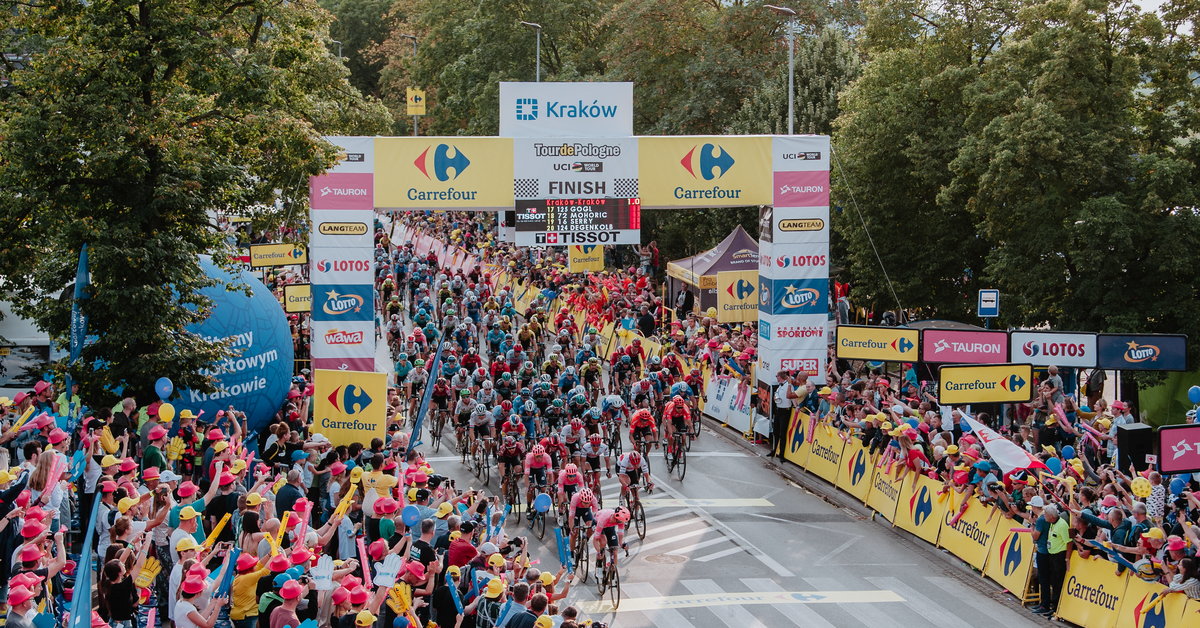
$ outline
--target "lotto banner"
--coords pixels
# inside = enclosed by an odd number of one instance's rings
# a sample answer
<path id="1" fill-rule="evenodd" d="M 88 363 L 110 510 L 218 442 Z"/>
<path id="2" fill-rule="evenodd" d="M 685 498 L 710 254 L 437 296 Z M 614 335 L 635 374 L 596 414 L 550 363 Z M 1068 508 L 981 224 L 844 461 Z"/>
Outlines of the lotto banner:
<path id="1" fill-rule="evenodd" d="M 733 322 L 745 322 L 756 321 L 758 317 L 757 286 L 758 271 L 726 271 L 717 273 L 717 320 L 722 323 Z"/>
<path id="2" fill-rule="evenodd" d="M 1119 611 L 1122 607 L 1127 583 L 1125 574 L 1117 575 L 1114 563 L 1096 558 L 1082 558 L 1073 552 L 1069 558 L 1068 569 L 1060 596 L 1057 617 L 1087 628 L 1114 628 Z"/>
<path id="3" fill-rule="evenodd" d="M 859 438 L 852 438 L 846 443 L 842 456 L 842 462 L 836 484 L 839 488 L 863 502 L 867 501 L 875 471 L 875 461 Z"/>
<path id="4" fill-rule="evenodd" d="M 903 476 L 899 475 L 898 471 L 901 466 L 898 462 L 893 474 L 888 474 L 886 468 L 877 468 L 872 479 L 871 490 L 866 503 L 869 507 L 885 517 L 889 521 L 895 521 L 897 511 L 899 507 Z"/>
<path id="5" fill-rule="evenodd" d="M 902 362 L 916 361 L 919 338 L 919 330 L 893 327 L 839 325 L 836 329 L 835 347 L 838 359 Z"/>
<path id="6" fill-rule="evenodd" d="M 1182 628 L 1186 626 L 1194 626 L 1200 623 L 1200 615 L 1186 615 L 1184 610 L 1189 600 L 1185 594 L 1179 593 L 1168 595 L 1160 602 L 1156 601 L 1158 594 L 1164 591 L 1163 585 L 1156 583 L 1147 583 L 1138 578 L 1126 576 L 1127 584 L 1120 611 L 1117 615 L 1116 628 Z"/>
<path id="7" fill-rule="evenodd" d="M 951 521 L 956 517 L 964 498 L 964 494 L 951 490 L 945 497 L 945 505 L 938 542 L 938 546 L 949 551 L 976 569 L 982 571 L 994 538 L 1001 524 L 1013 525 L 1012 521 L 1001 516 L 996 509 L 981 502 L 975 497 L 971 497 L 971 502 L 960 518 L 951 526 Z"/>
<path id="8" fill-rule="evenodd" d="M 832 483 L 836 483 L 843 458 L 843 454 L 846 444 L 838 431 L 826 425 L 816 426 L 816 437 L 812 444 L 806 467 L 809 471 Z"/>
<path id="9" fill-rule="evenodd" d="M 791 415 L 784 452 L 785 459 L 801 467 L 806 467 L 811 450 L 811 444 L 807 438 L 812 420 L 809 414 L 794 410 Z"/>
<path id="10" fill-rule="evenodd" d="M 998 521 L 992 538 L 984 571 L 984 575 L 1001 585 L 1021 601 L 1025 601 L 1035 561 L 1035 546 L 1031 533 L 1013 530 L 1018 524 L 997 514 Z M 1100 569 L 1112 572 L 1112 563 L 1102 563 Z"/>
<path id="11" fill-rule="evenodd" d="M 638 138 L 639 186 L 643 208 L 706 207 L 736 207 L 773 204 L 771 136 L 688 136 L 668 137 L 656 136 Z"/>
<path id="12" fill-rule="evenodd" d="M 331 322 L 360 321 L 367 322 L 374 321 L 374 299 L 375 291 L 373 285 L 323 285 L 313 284 L 312 289 L 313 300 L 312 315 L 314 321 L 327 321 Z M 324 358 L 326 354 L 316 354 Z"/>
<path id="13" fill-rule="evenodd" d="M 941 527 L 943 514 L 945 510 L 945 502 L 938 499 L 937 493 L 942 487 L 942 483 L 934 480 L 923 474 L 909 473 L 900 496 L 894 523 L 901 528 L 932 544 L 936 544 Z"/>
<path id="14" fill-rule="evenodd" d="M 318 369 L 314 371 L 314 423 L 313 432 L 325 435 L 333 445 L 348 445 L 352 443 L 370 443 L 373 438 L 386 438 L 387 406 L 387 376 L 383 373 L 350 372 Z"/>
<path id="15" fill-rule="evenodd" d="M 603 245 L 572 245 L 568 247 L 568 270 L 572 273 L 593 272 L 597 273 L 604 271 L 604 254 L 605 250 Z"/>
<path id="16" fill-rule="evenodd" d="M 414 209 L 437 208 L 511 209 L 514 205 L 514 191 L 513 140 L 509 138 L 482 137 L 382 137 L 375 140 L 376 172 L 374 194 L 375 206 L 381 208 Z"/>

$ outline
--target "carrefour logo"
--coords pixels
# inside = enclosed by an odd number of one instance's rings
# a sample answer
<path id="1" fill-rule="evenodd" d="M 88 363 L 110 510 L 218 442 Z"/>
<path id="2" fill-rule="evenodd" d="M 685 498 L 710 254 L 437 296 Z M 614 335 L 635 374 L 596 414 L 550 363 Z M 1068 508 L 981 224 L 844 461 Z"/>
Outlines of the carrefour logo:
<path id="1" fill-rule="evenodd" d="M 932 501 L 929 490 L 927 486 L 922 486 L 919 492 L 913 495 L 910 501 L 910 516 L 915 526 L 921 526 L 929 517 L 932 513 Z"/>
<path id="2" fill-rule="evenodd" d="M 538 102 L 536 98 L 518 98 L 515 102 L 515 116 L 517 120 L 524 121 L 533 121 L 538 119 Z"/>
<path id="3" fill-rule="evenodd" d="M 362 296 L 354 294 L 340 294 L 335 290 L 331 290 L 326 293 L 326 300 L 323 306 L 324 313 L 334 316 L 346 314 L 352 312 L 360 312 L 364 304 L 364 300 Z"/>
<path id="4" fill-rule="evenodd" d="M 695 146 L 687 152 L 681 160 L 681 164 L 693 178 L 701 178 L 705 180 L 712 180 L 721 178 L 735 163 L 734 158 L 720 145 L 706 143 L 699 146 Z"/>
<path id="5" fill-rule="evenodd" d="M 1146 593 L 1132 611 L 1133 625 L 1139 628 L 1166 628 L 1167 622 L 1165 614 L 1165 605 L 1160 603 L 1156 603 L 1151 606 L 1147 604 L 1157 595 L 1150 593 Z"/>
<path id="6" fill-rule="evenodd" d="M 1002 568 L 1004 576 L 1011 576 L 1023 562 L 1023 546 L 1021 538 L 1018 534 L 1014 533 L 1009 535 L 1001 545 L 1000 550 L 1000 554 L 1003 558 Z"/>
<path id="7" fill-rule="evenodd" d="M 790 428 L 790 452 L 794 454 L 803 444 L 805 440 L 804 420 L 803 416 L 794 416 Z"/>
<path id="8" fill-rule="evenodd" d="M 443 182 L 458 178 L 470 165 L 470 159 L 456 147 L 448 144 L 439 144 L 435 147 L 430 146 L 423 151 L 413 163 L 427 179 L 434 179 Z M 429 154 L 432 148 L 433 152 L 432 158 Z"/>
<path id="9" fill-rule="evenodd" d="M 848 470 L 850 473 L 850 481 L 852 486 L 857 486 L 862 480 L 865 475 L 866 471 L 865 455 L 863 450 L 859 449 L 856 455 L 854 455 L 848 464 Z"/>
<path id="10" fill-rule="evenodd" d="M 336 387 L 328 397 L 329 401 L 334 408 L 348 415 L 356 414 L 366 409 L 373 401 L 371 397 L 358 386 L 352 384 L 343 386 Z"/>
<path id="11" fill-rule="evenodd" d="M 751 283 L 743 279 L 739 279 L 737 282 L 729 285 L 726 290 L 729 295 L 739 300 L 743 300 L 749 296 L 754 292 L 754 288 Z"/>

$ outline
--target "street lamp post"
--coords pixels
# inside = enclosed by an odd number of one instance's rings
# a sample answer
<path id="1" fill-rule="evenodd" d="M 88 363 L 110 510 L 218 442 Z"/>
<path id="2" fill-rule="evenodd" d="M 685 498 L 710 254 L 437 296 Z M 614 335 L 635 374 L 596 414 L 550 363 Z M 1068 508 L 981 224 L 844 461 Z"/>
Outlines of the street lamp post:
<path id="1" fill-rule="evenodd" d="M 788 135 L 794 134 L 794 54 L 795 26 L 794 21 L 797 15 L 796 10 L 786 7 L 771 5 L 763 5 L 768 9 L 777 14 L 787 16 L 789 19 L 787 25 L 788 57 Z"/>
<path id="2" fill-rule="evenodd" d="M 343 51 L 343 42 L 336 40 L 329 40 L 333 43 L 338 44 L 338 58 L 341 59 Z"/>
<path id="3" fill-rule="evenodd" d="M 410 34 L 401 34 L 400 37 L 411 39 L 413 46 L 413 63 L 415 67 L 418 50 L 418 45 L 417 36 Z M 413 115 L 413 135 L 414 137 L 418 135 L 418 120 L 419 116 Z"/>
<path id="4" fill-rule="evenodd" d="M 536 30 L 535 67 L 535 81 L 540 83 L 540 43 L 542 31 L 542 26 L 536 23 L 521 21 L 521 24 Z"/>

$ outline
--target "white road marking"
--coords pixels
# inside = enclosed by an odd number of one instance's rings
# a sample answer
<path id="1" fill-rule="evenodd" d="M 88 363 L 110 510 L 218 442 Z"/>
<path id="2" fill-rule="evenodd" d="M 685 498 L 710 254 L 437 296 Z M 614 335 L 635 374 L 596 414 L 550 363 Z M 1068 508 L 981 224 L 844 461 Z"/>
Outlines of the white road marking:
<path id="1" fill-rule="evenodd" d="M 765 624 L 753 616 L 744 608 L 737 606 L 715 606 L 708 609 L 727 626 L 739 628 L 766 628 Z M 701 580 L 682 580 L 681 584 L 689 591 L 694 594 L 725 594 L 722 588 L 709 578 Z"/>
<path id="2" fill-rule="evenodd" d="M 674 535 L 667 538 L 640 545 L 639 552 L 644 552 L 650 549 L 674 543 L 680 540 L 698 536 L 707 532 L 712 528 L 706 527 L 702 527 Z"/>
<path id="3" fill-rule="evenodd" d="M 828 621 L 813 608 L 806 605 L 792 605 L 786 612 L 780 612 L 795 625 L 807 628 L 834 628 L 833 624 Z M 764 578 L 742 578 L 742 582 L 751 590 L 757 592 L 784 592 L 783 588 L 775 580 Z"/>
<path id="4" fill-rule="evenodd" d="M 707 562 L 728 556 L 742 551 L 742 547 L 734 547 L 726 549 L 694 559 L 697 562 Z"/>

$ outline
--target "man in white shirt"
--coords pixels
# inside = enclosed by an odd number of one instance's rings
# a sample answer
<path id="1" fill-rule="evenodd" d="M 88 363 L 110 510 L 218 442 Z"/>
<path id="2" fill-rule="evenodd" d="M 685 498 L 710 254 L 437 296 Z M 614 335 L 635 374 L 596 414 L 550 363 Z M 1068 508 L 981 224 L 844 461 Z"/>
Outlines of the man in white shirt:
<path id="1" fill-rule="evenodd" d="M 777 374 L 777 384 L 773 392 L 772 414 L 773 422 L 770 436 L 772 445 L 771 454 L 783 458 L 785 449 L 784 444 L 792 411 L 794 394 L 788 372 L 780 370 Z"/>

